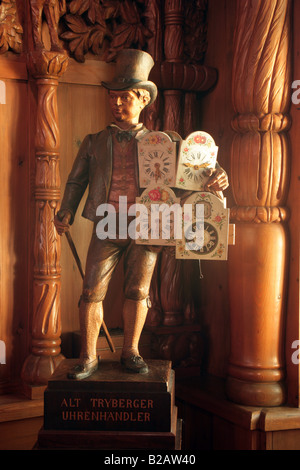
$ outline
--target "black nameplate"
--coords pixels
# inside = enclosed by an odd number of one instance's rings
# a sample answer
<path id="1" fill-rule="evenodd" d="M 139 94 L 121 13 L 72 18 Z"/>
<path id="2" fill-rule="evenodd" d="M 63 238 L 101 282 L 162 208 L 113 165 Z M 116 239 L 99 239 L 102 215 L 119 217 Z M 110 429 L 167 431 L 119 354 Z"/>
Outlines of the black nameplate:
<path id="1" fill-rule="evenodd" d="M 67 369 L 75 362 L 67 359 L 51 379 L 45 392 L 44 401 L 45 406 L 44 423 L 44 429 L 70 430 L 121 431 L 169 432 L 171 428 L 171 418 L 174 405 L 174 374 L 168 361 L 148 361 L 149 367 L 149 373 L 145 375 L 132 374 L 125 372 L 120 364 L 114 362 L 100 363 L 100 368 L 92 377 L 80 381 L 76 381 L 66 378 Z"/>

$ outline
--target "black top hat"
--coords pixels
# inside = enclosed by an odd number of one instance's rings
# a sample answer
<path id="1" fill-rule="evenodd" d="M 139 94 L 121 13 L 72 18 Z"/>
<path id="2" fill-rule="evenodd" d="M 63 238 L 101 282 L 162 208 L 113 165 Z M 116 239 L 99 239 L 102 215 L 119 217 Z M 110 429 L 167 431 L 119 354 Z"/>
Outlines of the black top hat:
<path id="1" fill-rule="evenodd" d="M 114 79 L 110 82 L 101 82 L 104 87 L 110 90 L 120 90 L 143 89 L 148 90 L 151 98 L 148 106 L 154 102 L 157 96 L 157 87 L 152 81 L 148 81 L 149 74 L 154 64 L 154 62 L 150 54 L 141 50 L 133 49 L 124 49 L 119 52 L 116 58 L 116 70 Z"/>

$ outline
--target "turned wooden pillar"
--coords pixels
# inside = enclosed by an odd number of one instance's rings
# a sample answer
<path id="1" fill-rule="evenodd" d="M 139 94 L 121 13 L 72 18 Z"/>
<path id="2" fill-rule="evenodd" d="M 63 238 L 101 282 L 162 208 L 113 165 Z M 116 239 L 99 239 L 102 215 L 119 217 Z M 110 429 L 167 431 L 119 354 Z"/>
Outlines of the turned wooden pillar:
<path id="1" fill-rule="evenodd" d="M 60 141 L 57 106 L 57 93 L 58 77 L 63 74 L 67 66 L 68 60 L 67 56 L 62 53 L 41 50 L 28 53 L 28 69 L 37 86 L 37 117 L 35 143 L 35 186 L 34 190 L 35 206 L 34 266 L 33 293 L 33 309 L 31 321 L 31 353 L 27 358 L 23 366 L 22 379 L 28 387 L 46 385 L 49 378 L 59 363 L 63 358 L 60 347 L 61 340 L 60 297 L 61 275 L 60 258 L 60 239 L 56 232 L 53 221 L 60 199 L 60 184 L 59 153 Z"/>
<path id="2" fill-rule="evenodd" d="M 174 259 L 174 253 L 164 249 L 161 259 L 161 271 L 163 275 L 160 292 L 161 305 L 164 313 L 163 318 L 163 325 L 168 326 L 174 326 L 181 325 L 184 321 L 184 308 L 183 273 L 183 265 Z M 183 52 L 184 42 L 183 25 L 184 21 L 182 0 L 166 0 L 164 6 L 164 66 L 172 65 L 175 63 L 179 65 L 178 70 L 182 71 L 183 67 Z M 178 83 L 176 83 L 176 76 L 170 80 L 166 80 L 165 86 L 171 89 L 164 89 L 164 122 L 163 126 L 164 130 L 170 130 L 181 134 L 181 104 L 183 93 Z M 174 90 L 174 84 L 178 86 Z"/>
<path id="3" fill-rule="evenodd" d="M 183 64 L 184 38 L 183 26 L 184 22 L 183 8 L 183 4 L 182 0 L 166 0 L 164 10 L 164 24 L 165 28 L 164 33 L 164 45 L 165 63 L 172 63 Z M 166 88 L 169 85 L 170 89 L 164 89 L 164 130 L 171 130 L 181 134 L 181 112 L 183 91 L 180 88 L 174 89 L 174 84 L 178 83 L 177 77 L 173 77 L 168 84 L 166 82 Z M 181 75 L 183 72 L 183 67 L 178 67 L 177 69 Z"/>
<path id="4" fill-rule="evenodd" d="M 152 36 L 148 38 L 147 45 L 147 51 L 152 57 L 155 63 L 160 65 L 163 57 L 163 39 L 162 6 L 160 0 L 145 0 L 145 11 L 144 15 L 146 19 L 147 28 L 152 32 Z M 156 100 L 142 112 L 143 119 L 142 120 L 150 131 L 151 130 L 161 131 L 162 129 L 160 113 L 162 105 L 162 98 L 161 93 L 158 93 Z M 157 68 L 157 64 L 153 67 Z"/>
<path id="5" fill-rule="evenodd" d="M 286 398 L 284 381 L 285 376 L 284 348 L 286 271 L 288 242 L 286 225 L 287 211 L 285 207 L 289 177 L 289 151 L 287 138 L 290 79 L 290 10 L 291 0 L 237 0 L 237 22 L 235 38 L 232 84 L 233 102 L 236 114 L 232 124 L 236 133 L 232 143 L 231 166 L 231 185 L 236 205 L 231 210 L 232 222 L 236 223 L 236 243 L 229 251 L 229 279 L 231 322 L 231 347 L 227 383 L 227 396 L 233 401 L 244 405 L 263 406 L 277 406 L 283 404 Z"/>

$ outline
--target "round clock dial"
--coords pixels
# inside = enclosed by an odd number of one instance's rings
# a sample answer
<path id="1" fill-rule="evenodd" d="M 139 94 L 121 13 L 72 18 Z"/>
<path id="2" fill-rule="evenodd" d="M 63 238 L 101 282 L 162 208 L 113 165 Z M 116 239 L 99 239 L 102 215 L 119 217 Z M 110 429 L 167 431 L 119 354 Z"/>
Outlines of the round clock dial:
<path id="1" fill-rule="evenodd" d="M 197 224 L 193 223 L 186 232 L 185 240 L 189 245 L 189 250 L 196 253 L 200 252 L 206 254 L 211 253 L 216 247 L 218 243 L 218 233 L 214 226 L 207 222 L 204 222 L 204 237 L 203 246 L 197 243 L 195 235 L 196 228 L 197 228 Z M 198 229 L 200 229 L 199 225 Z"/>
<path id="2" fill-rule="evenodd" d="M 162 205 L 159 212 L 156 217 L 151 218 L 151 210 L 149 210 L 148 218 L 143 215 L 139 218 L 140 229 L 142 233 L 146 233 L 148 230 L 148 235 L 147 239 L 156 240 L 154 239 L 162 239 L 168 241 L 174 238 L 174 224 L 173 215 L 168 209 L 165 205 Z M 153 239 L 152 239 L 152 235 L 156 238 Z"/>
<path id="3" fill-rule="evenodd" d="M 190 150 L 185 156 L 185 160 L 183 164 L 184 168 L 184 172 L 186 176 L 189 180 L 193 180 L 195 182 L 200 182 L 203 177 L 203 169 L 210 167 L 211 163 L 208 155 L 206 151 L 194 151 Z"/>
<path id="4" fill-rule="evenodd" d="M 153 151 L 148 153 L 144 160 L 143 167 L 144 165 L 144 170 L 147 176 L 157 182 L 161 179 L 165 178 L 169 174 L 171 164 L 169 156 L 167 156 L 162 152 L 157 151 Z"/>

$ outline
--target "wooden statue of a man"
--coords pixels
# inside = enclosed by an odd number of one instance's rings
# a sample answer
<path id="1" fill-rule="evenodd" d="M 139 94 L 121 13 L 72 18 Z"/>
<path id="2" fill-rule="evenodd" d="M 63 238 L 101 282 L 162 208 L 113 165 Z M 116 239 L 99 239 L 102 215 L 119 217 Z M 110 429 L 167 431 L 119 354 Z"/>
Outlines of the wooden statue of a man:
<path id="1" fill-rule="evenodd" d="M 96 134 L 86 136 L 82 143 L 67 182 L 60 210 L 55 219 L 55 226 L 61 236 L 73 221 L 78 206 L 87 186 L 89 186 L 88 196 L 82 215 L 94 222 L 94 228 L 87 256 L 86 269 L 79 309 L 81 337 L 81 354 L 78 363 L 69 373 L 70 378 L 79 379 L 89 376 L 98 368 L 98 358 L 96 354 L 96 344 L 103 318 L 103 303 L 113 272 L 124 253 L 124 288 L 125 300 L 123 308 L 124 343 L 122 351 L 121 362 L 127 370 L 138 373 L 148 373 L 148 366 L 139 353 L 138 346 L 141 333 L 147 316 L 149 289 L 158 254 L 157 248 L 136 244 L 134 240 L 118 237 L 118 228 L 116 239 L 99 239 L 95 230 L 100 218 L 96 216 L 97 207 L 104 203 L 112 204 L 118 213 L 119 207 L 119 196 L 126 196 L 128 206 L 134 204 L 139 193 L 137 167 L 137 139 L 149 131 L 138 121 L 141 111 L 155 100 L 157 95 L 157 86 L 147 78 L 154 64 L 151 56 L 146 52 L 128 49 L 120 52 L 117 57 L 116 74 L 112 82 L 102 84 L 107 89 L 114 122 L 105 129 Z M 221 168 L 212 175 L 209 183 L 214 190 L 224 190 L 228 185 L 226 173 Z"/>

